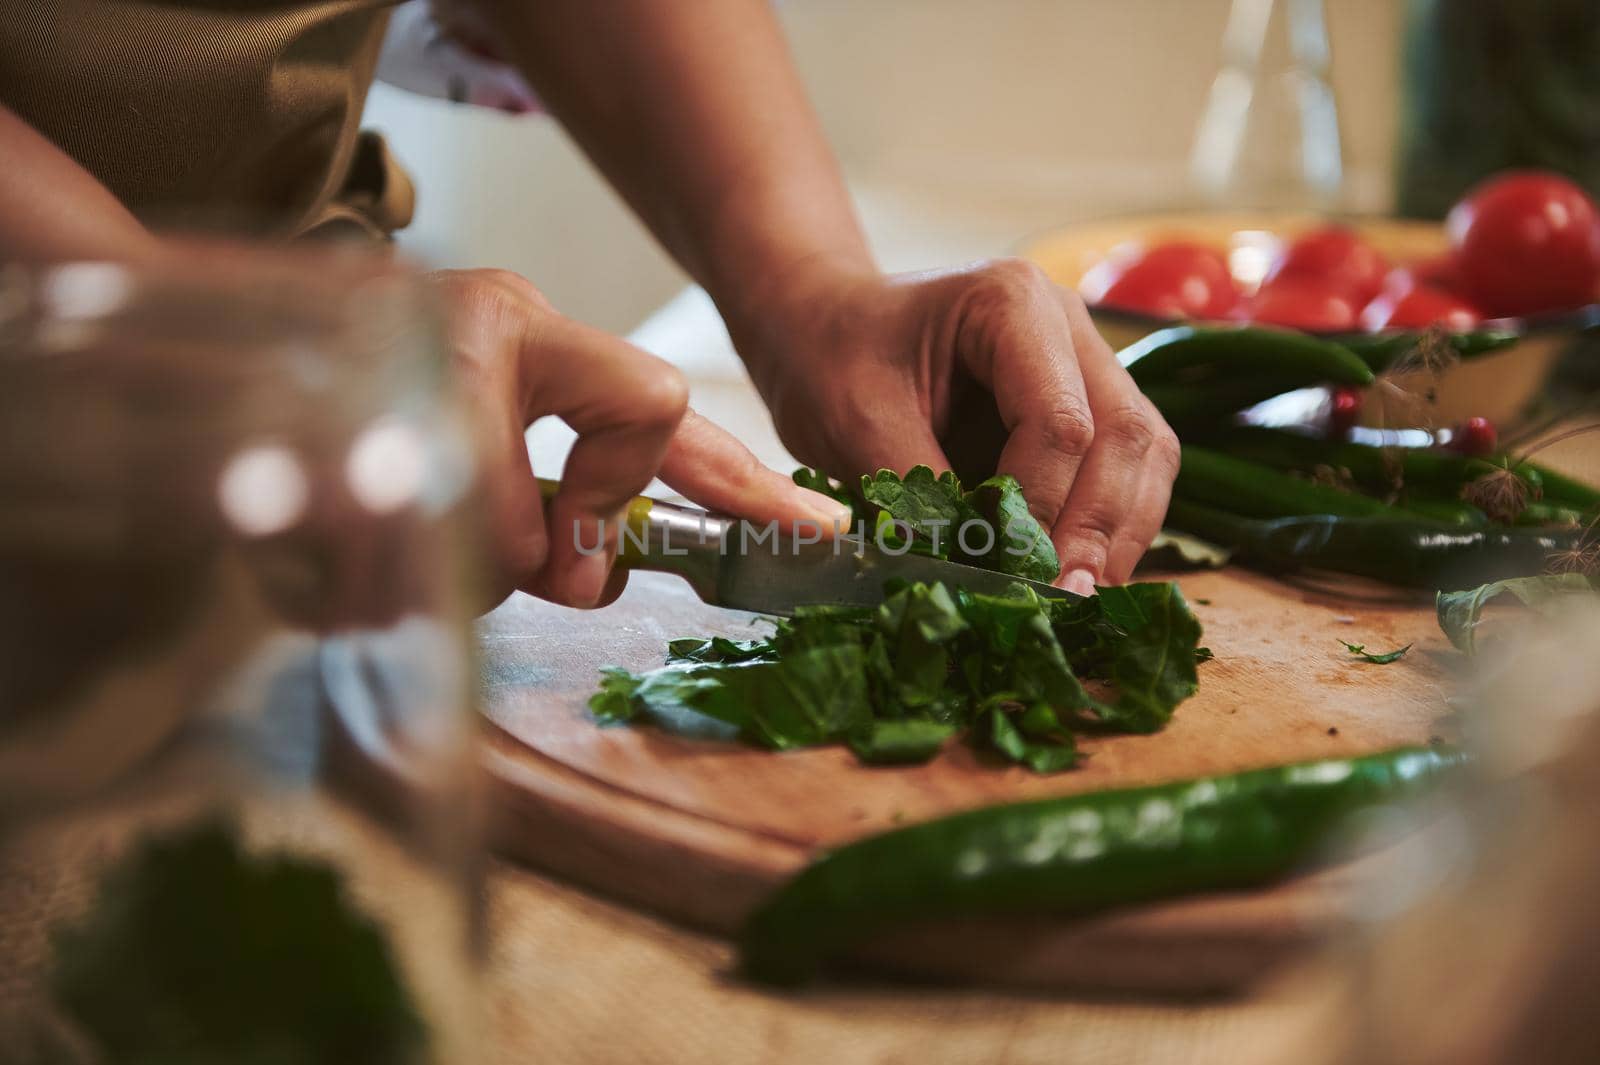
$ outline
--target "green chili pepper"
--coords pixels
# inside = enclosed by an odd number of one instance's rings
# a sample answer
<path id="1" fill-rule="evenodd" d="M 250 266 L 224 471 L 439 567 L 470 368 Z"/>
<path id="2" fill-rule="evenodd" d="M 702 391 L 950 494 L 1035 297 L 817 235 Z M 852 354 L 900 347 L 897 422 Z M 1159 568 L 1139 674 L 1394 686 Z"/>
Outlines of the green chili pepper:
<path id="1" fill-rule="evenodd" d="M 1453 499 L 1468 482 L 1499 468 L 1494 462 L 1480 458 L 1468 457 L 1431 448 L 1407 447 L 1377 447 L 1351 442 L 1322 439 L 1291 431 L 1264 427 L 1237 426 L 1207 438 L 1207 445 L 1234 457 L 1258 462 L 1276 469 L 1310 471 L 1321 465 L 1348 471 L 1356 484 L 1369 491 L 1389 492 L 1399 488 L 1428 490 Z M 1513 469 L 1534 494 L 1544 484 L 1540 470 L 1524 462 Z"/>
<path id="2" fill-rule="evenodd" d="M 1383 373 L 1425 338 L 1425 333 L 1407 332 L 1395 334 L 1354 334 L 1337 337 L 1337 342 L 1362 359 L 1375 374 Z M 1446 335 L 1442 337 L 1463 360 L 1504 349 L 1515 344 L 1519 338 L 1516 334 L 1498 331 L 1481 330 Z"/>
<path id="3" fill-rule="evenodd" d="M 1252 375 L 1284 376 L 1298 382 L 1290 388 L 1329 384 L 1360 386 L 1369 385 L 1375 377 L 1365 362 L 1343 346 L 1294 331 L 1254 327 L 1218 328 L 1179 326 L 1152 333 L 1119 353 L 1119 359 L 1141 387 L 1162 384 L 1190 385 L 1208 381 L 1229 381 Z"/>
<path id="4" fill-rule="evenodd" d="M 1151 384 L 1143 388 L 1144 393 L 1169 424 L 1180 431 L 1207 434 L 1230 424 L 1235 414 L 1274 397 L 1308 386 L 1302 377 L 1267 374 L 1259 374 L 1228 381 L 1211 382 L 1203 386 L 1171 383 Z"/>
<path id="5" fill-rule="evenodd" d="M 1429 522 L 1317 514 L 1263 521 L 1244 517 L 1178 498 L 1169 506 L 1167 525 L 1233 550 L 1240 560 L 1273 570 L 1313 568 L 1370 577 L 1395 584 L 1453 591 L 1508 577 L 1536 575 L 1545 569 L 1552 555 L 1571 550 L 1582 542 L 1581 529 L 1463 528 Z"/>
<path id="6" fill-rule="evenodd" d="M 1282 877 L 1317 857 L 1350 814 L 1412 797 L 1464 762 L 1459 752 L 1437 748 L 1402 748 L 1359 758 L 1318 761 L 1179 782 L 980 809 L 878 835 L 836 850 L 810 865 L 763 904 L 746 923 L 740 938 L 742 972 L 753 979 L 784 985 L 802 982 L 823 962 L 886 928 L 924 920 L 1025 912 L 1079 915 L 1122 905 L 1198 892 L 1249 887 Z"/>
<path id="7" fill-rule="evenodd" d="M 1402 496 L 1400 504 L 1406 512 L 1423 519 L 1457 527 L 1480 527 L 1489 524 L 1489 519 L 1483 510 L 1458 499 L 1427 498 L 1412 492 Z"/>
<path id="8" fill-rule="evenodd" d="M 1174 495 L 1204 504 L 1226 508 L 1230 512 L 1263 518 L 1319 514 L 1392 518 L 1417 516 L 1367 496 L 1315 484 L 1268 468 L 1260 464 L 1185 443 Z"/>
<path id="9" fill-rule="evenodd" d="M 1526 467 L 1535 471 L 1541 479 L 1543 500 L 1586 512 L 1600 510 L 1600 489 L 1539 465 L 1525 462 L 1519 469 Z"/>
<path id="10" fill-rule="evenodd" d="M 1529 502 L 1517 517 L 1515 524 L 1522 526 L 1548 526 L 1565 527 L 1582 525 L 1586 519 L 1584 512 L 1573 508 L 1546 502 Z"/>

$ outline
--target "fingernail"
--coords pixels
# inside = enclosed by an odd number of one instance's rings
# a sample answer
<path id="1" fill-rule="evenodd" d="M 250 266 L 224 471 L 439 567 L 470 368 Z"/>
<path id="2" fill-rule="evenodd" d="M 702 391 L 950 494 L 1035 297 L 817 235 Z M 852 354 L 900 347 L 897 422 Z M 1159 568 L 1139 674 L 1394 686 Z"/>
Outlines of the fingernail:
<path id="1" fill-rule="evenodd" d="M 565 576 L 565 602 L 573 607 L 588 608 L 596 606 L 604 589 L 610 568 L 608 557 L 604 554 L 580 555 Z"/>
<path id="2" fill-rule="evenodd" d="M 808 512 L 808 518 L 821 524 L 824 534 L 830 534 L 842 529 L 848 530 L 853 520 L 853 512 L 850 507 L 824 494 L 808 489 L 800 489 Z"/>
<path id="3" fill-rule="evenodd" d="M 1093 574 L 1085 569 L 1076 569 L 1069 572 L 1059 579 L 1059 587 L 1069 592 L 1083 596 L 1091 596 L 1095 594 L 1095 579 Z"/>

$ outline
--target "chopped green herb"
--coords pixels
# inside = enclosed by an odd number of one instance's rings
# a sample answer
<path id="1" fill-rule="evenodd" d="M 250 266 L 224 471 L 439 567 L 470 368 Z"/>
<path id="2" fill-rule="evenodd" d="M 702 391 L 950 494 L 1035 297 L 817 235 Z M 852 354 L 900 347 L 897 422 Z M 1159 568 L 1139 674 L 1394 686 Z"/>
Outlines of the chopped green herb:
<path id="1" fill-rule="evenodd" d="M 739 739 L 778 750 L 844 741 L 867 763 L 925 762 L 955 733 L 965 730 L 974 744 L 1041 772 L 1065 768 L 1075 761 L 1074 726 L 1085 725 L 1136 732 L 1157 730 L 1195 689 L 1200 628 L 1174 584 L 1148 584 L 1102 590 L 1098 597 L 1070 600 L 1043 599 L 1021 584 L 1005 597 L 917 584 L 896 589 L 878 608 L 811 607 L 776 623 L 772 636 L 760 641 L 681 640 L 672 642 L 667 665 L 640 675 L 608 667 L 589 707 L 605 723 L 649 722 L 672 731 L 707 738 Z M 1110 682 L 1115 696 L 1097 697 L 1084 688 L 1084 678 Z"/>
<path id="2" fill-rule="evenodd" d="M 1390 652 L 1374 653 L 1366 651 L 1365 645 L 1353 643 L 1341 640 L 1340 642 L 1351 654 L 1368 663 L 1381 665 L 1390 664 L 1403 658 L 1413 645 L 1409 644 Z"/>

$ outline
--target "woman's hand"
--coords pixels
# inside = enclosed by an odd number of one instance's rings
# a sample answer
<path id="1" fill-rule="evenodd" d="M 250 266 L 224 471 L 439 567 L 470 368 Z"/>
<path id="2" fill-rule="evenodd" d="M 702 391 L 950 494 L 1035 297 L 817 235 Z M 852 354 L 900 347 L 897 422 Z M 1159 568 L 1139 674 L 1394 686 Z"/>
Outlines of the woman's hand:
<path id="1" fill-rule="evenodd" d="M 687 409 L 687 385 L 677 368 L 608 334 L 560 316 L 531 283 L 505 270 L 443 271 L 432 278 L 451 315 L 451 347 L 484 440 L 495 602 L 513 587 L 572 606 L 595 606 L 620 594 L 623 577 L 610 578 L 623 508 L 655 475 L 706 508 L 761 522 L 835 524 L 849 513 L 829 498 L 797 487 L 789 478 L 766 468 L 737 440 Z M 545 414 L 558 416 L 579 434 L 555 497 L 546 507 L 532 473 L 523 431 Z M 578 544 L 593 545 L 600 536 L 608 549 L 595 555 L 578 551 Z"/>
<path id="2" fill-rule="evenodd" d="M 733 321 L 734 338 L 773 414 L 781 438 L 798 459 L 842 477 L 887 467 L 903 472 L 915 464 L 950 469 L 952 457 L 988 447 L 987 461 L 1019 479 L 1036 517 L 1049 529 L 1062 562 L 1061 586 L 1081 593 L 1126 580 L 1162 524 L 1179 459 L 1177 439 L 1097 333 L 1079 296 L 1052 284 L 1036 267 L 1018 260 L 1001 260 L 947 272 L 887 277 L 871 272 L 810 269 L 766 287 L 746 306 L 760 310 Z"/>

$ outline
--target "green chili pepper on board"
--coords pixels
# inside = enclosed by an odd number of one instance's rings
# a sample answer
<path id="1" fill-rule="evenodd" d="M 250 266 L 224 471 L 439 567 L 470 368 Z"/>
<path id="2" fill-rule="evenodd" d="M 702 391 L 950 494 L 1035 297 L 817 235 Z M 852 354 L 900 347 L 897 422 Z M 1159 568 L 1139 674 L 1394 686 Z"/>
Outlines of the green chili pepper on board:
<path id="1" fill-rule="evenodd" d="M 1364 576 L 1400 585 L 1452 591 L 1504 578 L 1535 575 L 1545 570 L 1552 556 L 1573 550 L 1584 538 L 1580 528 L 1463 528 L 1430 522 L 1315 514 L 1260 521 L 1182 499 L 1174 499 L 1167 514 L 1168 526 L 1234 550 L 1241 561 L 1274 570 L 1311 568 Z"/>
<path id="2" fill-rule="evenodd" d="M 827 960 L 886 928 L 922 920 L 1026 912 L 1080 915 L 1113 907 L 1198 892 L 1255 886 L 1282 877 L 1317 857 L 1349 814 L 1412 797 L 1464 763 L 1463 754 L 1443 748 L 1401 748 L 1364 757 L 1310 762 L 1155 786 L 1109 791 L 976 810 L 874 836 L 834 851 L 810 865 L 755 911 L 740 933 L 741 970 L 752 979 L 786 986 L 802 982 Z"/>

